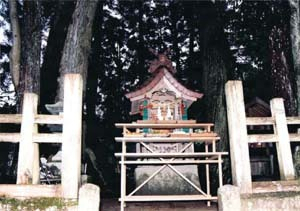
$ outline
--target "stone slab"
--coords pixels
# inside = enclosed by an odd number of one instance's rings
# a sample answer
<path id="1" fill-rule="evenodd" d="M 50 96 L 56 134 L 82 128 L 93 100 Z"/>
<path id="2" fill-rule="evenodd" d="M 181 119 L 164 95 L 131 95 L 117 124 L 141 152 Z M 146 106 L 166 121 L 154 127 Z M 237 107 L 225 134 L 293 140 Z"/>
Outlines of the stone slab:
<path id="1" fill-rule="evenodd" d="M 171 195 L 194 194 L 200 193 L 196 190 L 189 184 L 185 181 L 170 168 L 167 166 L 136 193 L 139 195 Z M 194 183 L 196 185 L 200 188 L 200 185 L 198 173 L 198 169 L 196 165 L 176 165 L 175 168 Z M 135 170 L 135 175 L 136 187 L 143 183 L 153 173 L 161 166 L 138 166 Z"/>

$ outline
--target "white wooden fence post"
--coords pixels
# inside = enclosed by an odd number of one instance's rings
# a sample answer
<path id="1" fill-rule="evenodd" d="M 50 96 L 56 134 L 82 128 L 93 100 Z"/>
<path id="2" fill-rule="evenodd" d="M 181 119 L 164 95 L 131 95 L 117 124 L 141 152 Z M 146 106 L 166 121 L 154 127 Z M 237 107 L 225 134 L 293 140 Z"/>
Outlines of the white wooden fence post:
<path id="1" fill-rule="evenodd" d="M 82 120 L 82 98 L 83 82 L 82 78 L 80 74 L 66 74 L 64 80 L 64 93 L 63 116 L 63 132 L 62 155 L 62 187 L 63 197 L 68 198 L 78 198 L 78 190 L 80 183 L 81 158 Z"/>
<path id="2" fill-rule="evenodd" d="M 233 184 L 241 188 L 240 189 L 241 193 L 251 193 L 252 191 L 251 171 L 250 166 L 250 162 L 247 133 L 246 118 L 244 100 L 242 82 L 240 81 L 228 81 L 225 86 L 225 90 L 227 107 L 227 113 L 229 133 L 230 145 L 230 149 L 231 163 Z"/>
<path id="3" fill-rule="evenodd" d="M 283 100 L 282 98 L 275 98 L 270 101 L 271 112 L 273 117 L 275 121 L 274 128 L 274 132 L 277 137 L 278 142 L 276 144 L 278 161 L 280 174 L 280 178 L 283 180 L 293 180 L 295 177 L 292 155 L 290 144 L 289 135 L 286 118 L 284 105 Z"/>
<path id="4" fill-rule="evenodd" d="M 31 93 L 24 93 L 22 113 L 21 136 L 19 147 L 19 151 L 17 180 L 17 184 L 39 184 L 39 148 L 37 143 L 33 143 L 33 137 L 34 133 L 37 133 L 37 126 L 34 122 L 35 116 L 37 113 L 38 95 Z"/>

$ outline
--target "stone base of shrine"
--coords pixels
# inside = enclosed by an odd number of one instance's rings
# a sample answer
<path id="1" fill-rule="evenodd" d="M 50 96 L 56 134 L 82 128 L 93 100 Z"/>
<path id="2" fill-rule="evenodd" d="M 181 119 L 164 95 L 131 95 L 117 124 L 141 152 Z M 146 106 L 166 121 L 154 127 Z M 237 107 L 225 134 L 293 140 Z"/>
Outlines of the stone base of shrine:
<path id="1" fill-rule="evenodd" d="M 176 173 L 170 168 L 167 165 L 164 169 L 155 176 L 136 193 L 138 195 L 175 195 L 194 194 L 198 194 L 199 192 Z M 173 165 L 177 170 L 192 182 L 198 187 L 200 188 L 200 185 L 198 173 L 198 169 L 196 165 Z M 150 177 L 153 173 L 162 166 L 138 166 L 135 170 L 135 177 L 136 187 L 137 187 Z"/>

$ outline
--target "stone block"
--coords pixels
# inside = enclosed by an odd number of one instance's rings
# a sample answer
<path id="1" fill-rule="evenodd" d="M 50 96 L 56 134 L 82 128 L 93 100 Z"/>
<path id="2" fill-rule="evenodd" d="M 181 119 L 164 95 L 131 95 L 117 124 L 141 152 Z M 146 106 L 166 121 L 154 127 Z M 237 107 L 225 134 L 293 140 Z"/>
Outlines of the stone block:
<path id="1" fill-rule="evenodd" d="M 240 192 L 240 188 L 232 185 L 224 185 L 218 189 L 218 206 L 219 206 L 218 210 L 221 211 L 241 211 L 241 205 Z"/>
<path id="2" fill-rule="evenodd" d="M 91 184 L 87 183 L 82 186 L 79 191 L 79 196 L 78 211 L 99 211 L 100 199 L 100 189 L 98 186 Z"/>
<path id="3" fill-rule="evenodd" d="M 138 195 L 173 195 L 194 194 L 198 194 L 199 192 L 189 184 L 171 169 L 167 166 L 159 173 L 154 177 L 137 192 Z M 199 187 L 200 185 L 198 173 L 198 169 L 196 165 L 173 165 L 177 170 Z M 160 166 L 138 166 L 135 170 L 135 175 L 136 187 L 137 187 L 153 174 L 156 170 L 160 168 Z"/>

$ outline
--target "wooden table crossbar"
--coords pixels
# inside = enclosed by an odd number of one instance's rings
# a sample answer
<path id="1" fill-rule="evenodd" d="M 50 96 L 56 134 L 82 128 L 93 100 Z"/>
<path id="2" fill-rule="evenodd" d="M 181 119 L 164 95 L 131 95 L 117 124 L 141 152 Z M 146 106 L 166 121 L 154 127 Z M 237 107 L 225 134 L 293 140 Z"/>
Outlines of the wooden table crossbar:
<path id="1" fill-rule="evenodd" d="M 179 123 L 160 123 L 156 124 L 139 122 L 140 123 L 123 124 L 117 123 L 116 126 L 123 129 L 123 137 L 117 137 L 114 139 L 122 144 L 122 153 L 115 153 L 115 156 L 120 158 L 121 172 L 121 195 L 120 199 L 121 205 L 121 211 L 123 211 L 126 202 L 141 201 L 181 201 L 206 200 L 209 207 L 211 201 L 217 199 L 217 197 L 211 195 L 210 188 L 210 181 L 209 164 L 218 164 L 219 182 L 219 186 L 223 186 L 222 175 L 222 156 L 229 154 L 226 152 L 216 152 L 216 143 L 220 138 L 210 130 L 213 124 L 199 124 L 191 122 L 185 123 L 182 121 Z M 134 195 L 152 179 L 166 167 L 168 167 L 196 190 L 199 193 L 195 195 Z M 154 172 L 129 194 L 126 193 L 126 169 L 127 165 L 162 165 Z M 195 165 L 197 164 L 201 164 L 205 165 L 206 181 L 206 192 L 205 192 L 179 171 L 176 167 L 176 165 Z M 156 152 L 149 145 L 153 143 L 176 143 L 185 144 L 184 147 L 175 153 L 170 152 L 166 153 Z M 189 133 L 183 134 L 173 134 L 171 130 L 166 134 L 157 134 L 153 137 L 149 137 L 149 134 L 140 132 L 140 128 L 163 129 L 176 129 L 189 128 Z M 146 152 L 129 153 L 126 148 L 128 143 L 137 143 L 143 146 L 148 151 Z M 205 147 L 205 152 L 187 152 L 185 151 L 195 143 L 202 143 Z M 203 133 L 195 133 L 194 128 L 202 128 Z M 132 133 L 129 128 L 138 131 Z"/>

